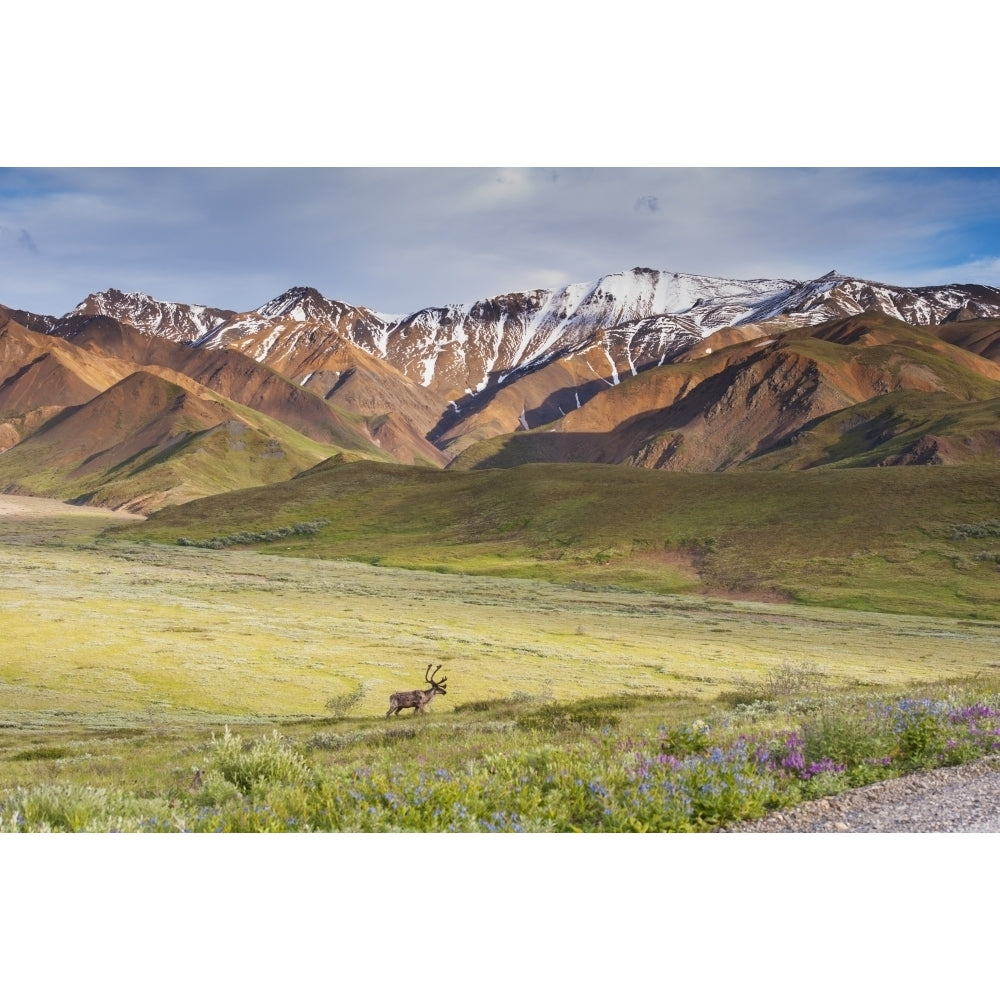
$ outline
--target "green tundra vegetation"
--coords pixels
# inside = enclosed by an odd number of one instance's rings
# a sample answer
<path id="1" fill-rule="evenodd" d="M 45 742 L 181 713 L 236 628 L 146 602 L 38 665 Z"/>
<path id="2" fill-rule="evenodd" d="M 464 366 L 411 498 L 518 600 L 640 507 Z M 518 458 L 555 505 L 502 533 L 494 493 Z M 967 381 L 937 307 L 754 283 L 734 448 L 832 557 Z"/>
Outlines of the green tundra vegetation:
<path id="1" fill-rule="evenodd" d="M 997 629 L 998 476 L 993 468 L 842 470 L 836 477 L 798 473 L 782 487 L 748 472 L 708 478 L 616 468 L 517 469 L 455 474 L 363 463 L 333 463 L 280 486 L 203 500 L 141 520 L 58 506 L 0 519 L 0 830 L 249 830 L 632 831 L 717 829 L 797 801 L 922 768 L 967 760 L 996 751 L 1000 687 Z M 427 663 L 443 663 L 449 689 L 420 715 L 385 718 L 389 693 L 421 687 Z"/>
<path id="2" fill-rule="evenodd" d="M 1000 539 L 995 530 L 1000 514 L 1000 465 L 989 464 L 714 474 L 678 473 L 604 465 L 527 465 L 507 470 L 447 471 L 333 459 L 286 483 L 211 497 L 158 512 L 143 523 L 112 529 L 115 537 L 174 545 L 180 541 L 212 547 L 240 547 L 239 535 L 323 522 L 316 532 L 268 544 L 266 552 L 460 574 L 543 580 L 578 587 L 619 588 L 647 593 L 733 595 L 860 610 L 996 618 L 1000 609 Z"/>

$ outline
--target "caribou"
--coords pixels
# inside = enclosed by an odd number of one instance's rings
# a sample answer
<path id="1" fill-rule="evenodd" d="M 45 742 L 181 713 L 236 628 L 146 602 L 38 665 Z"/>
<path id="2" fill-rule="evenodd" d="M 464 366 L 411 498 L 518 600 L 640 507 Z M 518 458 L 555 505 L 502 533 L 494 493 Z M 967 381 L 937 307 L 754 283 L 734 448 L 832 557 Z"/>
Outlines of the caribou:
<path id="1" fill-rule="evenodd" d="M 446 695 L 446 687 L 447 677 L 443 677 L 438 681 L 434 679 L 442 664 L 432 669 L 433 665 L 429 663 L 425 675 L 425 681 L 431 685 L 430 689 L 398 692 L 392 694 L 389 699 L 389 708 L 386 717 L 397 714 L 404 708 L 414 708 L 414 714 L 423 713 L 427 704 L 438 694 Z"/>

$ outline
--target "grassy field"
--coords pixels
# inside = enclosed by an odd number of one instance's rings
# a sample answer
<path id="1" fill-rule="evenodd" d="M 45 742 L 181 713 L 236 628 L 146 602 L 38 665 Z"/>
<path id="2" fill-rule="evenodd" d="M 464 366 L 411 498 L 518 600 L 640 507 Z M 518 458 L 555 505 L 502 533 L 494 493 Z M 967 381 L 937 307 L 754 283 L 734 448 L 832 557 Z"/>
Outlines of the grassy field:
<path id="1" fill-rule="evenodd" d="M 223 718 L 322 715 L 326 701 L 362 690 L 355 711 L 372 715 L 386 705 L 390 691 L 420 685 L 427 662 L 444 662 L 453 681 L 447 709 L 468 701 L 522 694 L 567 699 L 622 693 L 709 696 L 786 662 L 813 662 L 832 676 L 865 684 L 894 684 L 967 670 L 997 660 L 997 626 L 985 621 L 922 618 L 682 595 L 664 595 L 509 578 L 404 570 L 353 562 L 115 541 L 97 537 L 95 529 L 109 523 L 94 515 L 64 520 L 6 521 L 0 535 L 2 616 L 0 675 L 4 711 L 91 713 L 101 711 L 150 717 L 205 713 Z"/>
<path id="2" fill-rule="evenodd" d="M 910 467 L 783 473 L 684 474 L 611 466 L 535 466 L 476 472 L 450 472 L 361 463 L 325 463 L 295 481 L 214 497 L 162 511 L 143 524 L 115 529 L 119 537 L 175 545 L 180 537 L 199 544 L 246 547 L 245 534 L 309 523 L 319 525 L 315 534 L 255 545 L 277 554 L 353 560 L 381 566 L 542 580 L 578 587 L 619 588 L 651 593 L 738 596 L 860 610 L 996 619 L 1000 616 L 1000 466 Z"/>
<path id="3" fill-rule="evenodd" d="M 996 625 L 987 621 L 865 612 L 565 585 L 543 581 L 406 570 L 362 563 L 124 541 L 101 534 L 112 515 L 6 498 L 4 504 L 28 506 L 32 513 L 0 518 L 0 789 L 91 788 L 106 795 L 135 795 L 157 814 L 190 795 L 194 772 L 229 752 L 239 758 L 251 744 L 220 746 L 227 726 L 236 741 L 274 739 L 321 767 L 436 767 L 463 770 L 538 753 L 587 759 L 597 732 L 633 740 L 741 705 L 818 689 L 864 699 L 1000 673 Z M 425 665 L 443 663 L 449 691 L 416 720 L 383 718 L 390 692 L 421 686 Z"/>

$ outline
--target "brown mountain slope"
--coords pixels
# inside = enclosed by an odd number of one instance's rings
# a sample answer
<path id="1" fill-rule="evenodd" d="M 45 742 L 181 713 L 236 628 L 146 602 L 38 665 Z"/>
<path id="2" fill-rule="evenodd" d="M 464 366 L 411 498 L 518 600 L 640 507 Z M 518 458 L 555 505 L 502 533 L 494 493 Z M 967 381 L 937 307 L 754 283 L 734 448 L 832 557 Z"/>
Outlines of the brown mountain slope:
<path id="1" fill-rule="evenodd" d="M 144 334 L 105 316 L 80 316 L 66 322 L 62 338 L 33 333 L 9 321 L 0 333 L 0 385 L 5 389 L 7 405 L 0 413 L 5 422 L 0 438 L 9 447 L 32 430 L 55 413 L 53 407 L 82 404 L 137 370 L 152 370 L 172 381 L 174 371 L 237 403 L 254 408 L 317 441 L 376 457 L 390 458 L 377 445 L 363 418 L 342 411 L 237 351 L 203 351 Z"/>
<path id="2" fill-rule="evenodd" d="M 387 399 L 378 399 L 375 392 L 370 393 L 365 407 L 358 405 L 357 395 L 344 397 L 348 405 L 341 405 L 341 398 L 332 390 L 325 401 L 311 384 L 307 389 L 295 383 L 288 373 L 282 373 L 237 350 L 197 348 L 141 333 L 109 317 L 76 317 L 72 325 L 67 324 L 64 334 L 71 343 L 150 369 L 179 372 L 227 398 L 267 414 L 315 440 L 353 450 L 368 451 L 375 458 L 379 450 L 405 462 L 418 460 L 442 467 L 447 458 L 410 427 L 413 400 L 406 398 L 399 402 L 398 428 L 393 435 L 381 434 L 369 426 L 371 416 L 382 417 L 392 409 Z M 346 344 L 352 353 L 352 361 L 358 363 L 363 352 Z M 383 381 L 373 378 L 372 384 L 379 388 Z M 339 359 L 333 355 L 327 363 L 337 363 Z M 428 409 L 425 401 L 419 401 L 418 406 Z"/>
<path id="3" fill-rule="evenodd" d="M 30 330 L 11 320 L 0 328 L 0 453 L 16 444 L 66 407 L 81 404 L 91 399 L 133 371 L 131 364 L 108 358 L 97 359 L 91 354 L 65 342 Z"/>
<path id="4" fill-rule="evenodd" d="M 0 452 L 11 447 L 64 409 L 65 405 L 82 403 L 94 395 L 93 387 L 79 379 L 50 354 L 41 354 L 19 368 L 0 384 Z"/>
<path id="5" fill-rule="evenodd" d="M 40 333 L 47 333 L 57 321 L 56 317 L 14 309 L 0 304 L 0 327 L 4 326 L 7 322 L 12 321 L 29 330 Z"/>
<path id="6" fill-rule="evenodd" d="M 512 381 L 501 381 L 478 394 L 475 399 L 448 411 L 431 435 L 446 452 L 458 454 L 474 444 L 519 429 L 528 429 L 557 420 L 616 383 L 608 374 L 608 362 L 602 348 L 593 348 L 585 352 L 556 358 Z"/>
<path id="7" fill-rule="evenodd" d="M 90 501 L 144 511 L 220 491 L 284 480 L 330 455 L 332 450 L 307 440 L 269 419 L 202 392 L 202 396 L 146 371 L 136 372 L 81 406 L 66 408 L 45 426 L 0 457 L 0 480 L 8 490 Z"/>
<path id="8" fill-rule="evenodd" d="M 62 340 L 29 330 L 15 322 L 11 321 L 0 327 L 0 379 L 12 388 L 19 380 L 18 371 L 45 356 L 51 357 L 53 363 L 65 369 L 67 382 L 90 387 L 95 393 L 102 391 L 135 369 L 129 361 L 107 357 L 95 358 L 92 354 Z M 50 402 L 59 402 L 52 389 L 48 394 Z M 83 400 L 67 400 L 65 405 Z"/>
<path id="9" fill-rule="evenodd" d="M 0 331 L 0 453 L 0 488 L 71 498 L 86 494 L 97 502 L 119 505 L 137 498 L 137 509 L 145 510 L 216 491 L 266 483 L 289 477 L 337 452 L 389 461 L 362 418 L 341 413 L 321 399 L 235 351 L 201 351 L 142 334 L 107 317 L 77 317 L 67 339 L 34 333 L 9 320 Z M 388 425 L 382 435 L 390 441 L 396 429 Z M 193 435 L 211 436 L 194 446 Z M 155 475 L 143 465 L 161 464 Z M 279 420 L 284 415 L 299 428 Z"/>
<path id="10" fill-rule="evenodd" d="M 298 351 L 277 355 L 269 363 L 284 376 L 322 397 L 339 408 L 365 417 L 367 426 L 382 448 L 408 464 L 418 460 L 442 468 L 448 457 L 427 439 L 447 402 L 430 390 L 413 382 L 387 362 L 368 354 L 339 335 L 312 338 L 312 332 L 304 332 L 300 338 Z"/>
<path id="11" fill-rule="evenodd" d="M 879 316 L 866 316 L 833 322 L 751 342 L 738 343 L 675 365 L 652 369 L 603 392 L 578 409 L 540 430 L 484 442 L 463 453 L 454 465 L 459 468 L 480 468 L 543 461 L 596 461 L 693 471 L 723 471 L 777 448 L 815 421 L 877 396 L 909 391 L 943 396 L 954 404 L 1000 397 L 1000 365 L 943 342 L 922 330 Z"/>
<path id="12" fill-rule="evenodd" d="M 982 356 L 992 361 L 1000 363 L 1000 321 L 993 319 L 976 319 L 950 323 L 928 328 L 935 336 L 948 343 Z"/>
<path id="13" fill-rule="evenodd" d="M 447 398 L 412 380 L 397 367 L 350 342 L 348 332 L 375 346 L 370 337 L 362 334 L 377 321 L 367 311 L 326 302 L 314 289 L 298 289 L 293 309 L 270 316 L 239 314 L 210 342 L 208 354 L 224 346 L 252 358 L 266 358 L 269 367 L 345 411 L 363 416 L 374 438 L 382 442 L 381 447 L 408 464 L 417 461 L 443 467 L 448 457 L 426 439 L 447 404 Z M 391 424 L 391 434 L 385 430 Z"/>
<path id="14" fill-rule="evenodd" d="M 171 382 L 141 370 L 129 376 L 81 406 L 66 408 L 46 426 L 9 454 L 8 458 L 17 458 L 22 465 L 44 469 L 46 473 L 64 472 L 71 479 L 118 465 L 138 452 L 152 453 L 171 446 L 182 436 L 211 427 L 233 418 L 233 413 L 218 402 L 201 399 Z"/>

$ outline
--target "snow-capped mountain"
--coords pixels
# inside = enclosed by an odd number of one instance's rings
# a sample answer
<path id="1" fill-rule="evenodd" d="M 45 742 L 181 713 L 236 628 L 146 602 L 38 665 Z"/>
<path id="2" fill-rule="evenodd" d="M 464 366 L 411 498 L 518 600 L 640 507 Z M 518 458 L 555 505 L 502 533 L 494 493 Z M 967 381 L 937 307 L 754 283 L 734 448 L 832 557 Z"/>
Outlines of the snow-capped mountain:
<path id="1" fill-rule="evenodd" d="M 964 318 L 985 318 L 1000 315 L 1000 290 L 980 285 L 951 285 L 916 288 L 896 287 L 845 276 L 832 271 L 820 278 L 803 283 L 787 295 L 771 303 L 766 303 L 742 319 L 741 323 L 758 323 L 782 317 L 788 326 L 807 326 L 866 312 L 877 312 L 914 325 L 931 325 L 944 323 L 962 313 Z"/>
<path id="2" fill-rule="evenodd" d="M 160 301 L 142 292 L 123 292 L 116 289 L 109 289 L 103 292 L 91 294 L 58 322 L 51 331 L 58 336 L 75 317 L 103 315 L 127 324 L 147 335 L 158 336 L 181 343 L 189 343 L 199 340 L 214 328 L 225 322 L 233 315 L 232 311 L 203 306 Z"/>
<path id="3" fill-rule="evenodd" d="M 47 480 L 32 478 L 56 437 L 68 447 L 65 491 L 76 489 L 78 445 L 85 460 L 105 454 L 108 427 L 133 428 L 104 477 L 117 483 L 125 456 L 152 448 L 144 414 L 153 398 L 164 414 L 162 447 L 188 440 L 202 467 L 242 470 L 232 482 L 264 482 L 310 465 L 321 449 L 384 461 L 474 468 L 528 461 L 595 461 L 714 471 L 750 462 L 805 468 L 831 460 L 877 463 L 981 460 L 1000 452 L 994 417 L 1000 396 L 1000 289 L 976 285 L 903 288 L 833 273 L 808 281 L 781 279 L 738 280 L 638 268 L 563 287 L 512 292 L 468 304 L 430 307 L 398 317 L 326 298 L 314 288 L 296 287 L 246 313 L 158 301 L 148 295 L 109 290 L 90 296 L 62 318 L 37 316 L 0 305 L 0 443 L 12 488 L 41 488 Z M 168 501 L 154 490 L 130 498 L 148 506 Z M 171 384 L 193 401 L 173 408 L 176 392 L 155 380 Z M 93 404 L 87 420 L 68 421 L 77 408 Z M 200 443 L 202 432 L 211 432 L 211 459 Z M 213 473 L 196 491 L 228 480 Z M 892 413 L 870 401 L 893 396 Z M 815 421 L 828 422 L 810 438 Z"/>
<path id="4" fill-rule="evenodd" d="M 558 288 L 512 292 L 466 304 L 427 307 L 407 316 L 394 316 L 327 298 L 314 288 L 296 287 L 250 311 L 238 313 L 206 307 L 159 302 L 144 294 L 109 291 L 92 295 L 50 330 L 70 334 L 82 316 L 106 315 L 148 334 L 209 350 L 229 347 L 269 366 L 297 384 L 367 417 L 403 410 L 416 431 L 450 452 L 484 436 L 546 422 L 643 370 L 670 363 L 716 332 L 736 328 L 729 341 L 876 311 L 911 324 L 939 324 L 953 319 L 1000 316 L 1000 290 L 976 284 L 904 289 L 831 272 L 808 282 L 788 279 L 728 279 L 639 267 Z"/>
<path id="5" fill-rule="evenodd" d="M 615 380 L 618 373 L 659 362 L 689 345 L 691 339 L 727 323 L 795 287 L 797 283 L 767 279 L 740 281 L 637 268 L 586 283 L 575 283 L 560 288 L 511 293 L 465 305 L 427 308 L 402 319 L 385 333 L 383 355 L 417 382 L 444 392 L 454 401 L 483 391 L 493 380 L 498 384 L 554 358 L 602 347 L 608 356 L 603 376 Z M 642 322 L 660 316 L 658 323 Z"/>
<path id="6" fill-rule="evenodd" d="M 262 362 L 272 364 L 279 358 L 293 359 L 303 351 L 313 355 L 327 344 L 332 351 L 346 341 L 376 356 L 383 356 L 382 345 L 385 333 L 399 317 L 382 314 L 326 298 L 313 288 L 295 287 L 251 311 L 230 314 L 226 321 L 217 325 L 195 342 L 197 346 L 209 348 L 233 347 Z"/>
<path id="7" fill-rule="evenodd" d="M 832 273 L 808 282 L 785 279 L 726 279 L 644 268 L 635 269 L 557 288 L 513 292 L 467 304 L 428 307 L 401 318 L 331 300 L 310 288 L 294 288 L 251 312 L 234 314 L 196 342 L 203 347 L 233 346 L 262 362 L 287 368 L 299 353 L 317 354 L 325 339 L 345 340 L 393 366 L 414 383 L 432 391 L 458 408 L 481 394 L 555 359 L 586 353 L 595 376 L 613 384 L 643 368 L 664 363 L 721 328 L 746 324 L 809 325 L 874 310 L 913 324 L 939 323 L 963 309 L 971 316 L 1000 316 L 1000 292 L 985 287 L 957 285 L 918 289 L 899 288 Z M 310 373 L 298 370 L 296 377 L 307 381 Z"/>
<path id="8" fill-rule="evenodd" d="M 613 384 L 647 366 L 662 364 L 720 328 L 765 323 L 780 327 L 815 324 L 872 310 L 914 324 L 938 324 L 960 313 L 966 318 L 1000 316 L 1000 291 L 985 286 L 961 285 L 906 289 L 832 273 L 807 282 L 785 279 L 727 279 L 643 268 L 634 269 L 559 288 L 513 292 L 467 304 L 427 307 L 402 318 L 329 299 L 313 288 L 295 287 L 251 311 L 239 313 L 207 307 L 160 302 L 142 293 L 102 292 L 90 296 L 52 328 L 57 335 L 69 317 L 106 314 L 145 333 L 207 348 L 231 347 L 295 375 L 303 384 L 314 374 L 298 365 L 297 357 L 308 355 L 319 372 L 323 350 L 341 350 L 346 342 L 392 365 L 411 381 L 457 405 L 557 358 L 587 353 L 595 375 Z"/>

